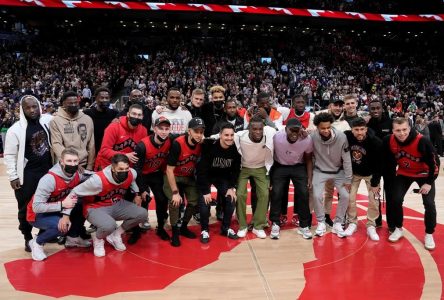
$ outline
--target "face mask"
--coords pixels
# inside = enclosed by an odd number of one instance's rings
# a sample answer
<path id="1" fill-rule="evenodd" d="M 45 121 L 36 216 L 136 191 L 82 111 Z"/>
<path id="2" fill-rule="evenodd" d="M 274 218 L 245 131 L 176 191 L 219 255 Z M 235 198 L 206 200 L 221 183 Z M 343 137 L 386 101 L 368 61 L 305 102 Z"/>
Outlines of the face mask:
<path id="1" fill-rule="evenodd" d="M 128 177 L 128 172 L 126 171 L 122 171 L 124 172 L 114 172 L 116 181 L 117 183 L 121 183 L 125 181 Z"/>
<path id="2" fill-rule="evenodd" d="M 224 104 L 224 101 L 215 101 L 214 104 L 215 108 L 219 110 L 223 108 Z"/>
<path id="3" fill-rule="evenodd" d="M 97 105 L 102 109 L 107 109 L 109 107 L 109 103 L 111 103 L 107 101 L 105 102 L 101 102 Z"/>
<path id="4" fill-rule="evenodd" d="M 142 119 L 139 119 L 134 117 L 129 117 L 129 123 L 133 126 L 135 127 L 139 125 L 140 123 L 141 125 Z"/>
<path id="5" fill-rule="evenodd" d="M 166 138 L 162 138 L 158 135 L 157 134 L 157 139 L 162 143 L 163 143 L 167 140 L 168 136 Z"/>
<path id="6" fill-rule="evenodd" d="M 77 106 L 68 106 L 65 110 L 69 113 L 74 115 L 75 114 L 79 111 L 79 107 Z"/>
<path id="7" fill-rule="evenodd" d="M 73 175 L 78 169 L 78 165 L 65 165 L 63 168 L 64 172 L 67 174 Z"/>

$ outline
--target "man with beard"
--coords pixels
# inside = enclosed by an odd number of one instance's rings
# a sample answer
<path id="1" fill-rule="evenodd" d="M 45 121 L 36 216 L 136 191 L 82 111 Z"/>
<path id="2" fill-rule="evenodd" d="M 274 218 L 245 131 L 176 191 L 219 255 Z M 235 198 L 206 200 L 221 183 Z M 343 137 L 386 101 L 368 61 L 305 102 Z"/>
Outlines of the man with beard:
<path id="1" fill-rule="evenodd" d="M 244 120 L 244 129 L 248 128 L 248 125 L 251 117 L 256 116 L 256 115 L 260 117 L 264 120 L 266 126 L 269 126 L 276 129 L 276 130 L 280 130 L 283 126 L 283 119 L 281 114 L 275 109 L 271 107 L 270 102 L 270 94 L 262 92 L 257 95 L 257 107 L 251 107 L 245 115 Z"/>
<path id="2" fill-rule="evenodd" d="M 418 193 L 421 194 L 425 210 L 424 216 L 425 230 L 425 234 L 424 245 L 427 250 L 433 250 L 435 246 L 433 235 L 436 225 L 435 188 L 435 181 L 439 172 L 439 160 L 430 141 L 419 133 L 411 129 L 407 118 L 398 118 L 393 121 L 393 134 L 385 137 L 383 141 L 383 160 L 384 168 L 390 172 L 389 176 L 393 176 L 393 197 L 387 200 L 387 221 L 389 229 L 391 233 L 388 239 L 391 242 L 396 242 L 403 237 L 403 203 L 404 197 L 413 182 L 417 183 L 419 187 Z"/>
<path id="3" fill-rule="evenodd" d="M 347 210 L 347 216 L 350 223 L 345 232 L 348 237 L 357 231 L 358 225 L 356 198 L 359 187 L 362 180 L 366 183 L 368 194 L 367 224 L 367 234 L 371 240 L 378 241 L 379 237 L 376 231 L 376 220 L 380 215 L 378 209 L 379 205 L 379 201 L 375 199 L 379 194 L 379 183 L 381 176 L 382 162 L 380 158 L 382 147 L 382 142 L 372 131 L 368 131 L 365 120 L 359 117 L 351 121 L 352 131 L 345 131 L 349 145 L 352 165 L 353 176 L 348 209 Z"/>
<path id="4" fill-rule="evenodd" d="M 201 143 L 204 137 L 205 124 L 201 118 L 192 118 L 188 124 L 188 133 L 180 136 L 172 143 L 167 160 L 166 174 L 164 178 L 164 192 L 168 199 L 170 199 L 169 208 L 170 221 L 173 232 L 171 243 L 172 247 L 180 247 L 180 243 L 179 234 L 191 239 L 197 238 L 195 234 L 189 230 L 187 226 L 198 205 L 199 195 L 196 185 L 194 176 L 196 164 L 201 154 Z M 181 195 L 180 190 L 185 195 L 187 202 L 186 208 L 183 217 L 180 216 L 180 206 L 184 201 Z"/>
<path id="5" fill-rule="evenodd" d="M 149 108 L 145 102 L 145 99 L 143 95 L 142 91 L 138 90 L 139 89 L 135 89 L 131 91 L 129 96 L 129 100 L 126 104 L 124 109 L 120 112 L 120 116 L 126 116 L 128 112 L 130 107 L 134 104 L 136 104 L 140 105 L 143 109 L 143 116 L 142 125 L 146 128 L 148 132 L 151 130 L 152 116 L 153 110 Z"/>
<path id="6" fill-rule="evenodd" d="M 216 123 L 213 128 L 212 133 L 213 134 L 215 134 L 220 133 L 220 129 L 227 123 L 229 123 L 233 125 L 235 132 L 238 132 L 244 129 L 244 120 L 238 114 L 236 102 L 235 100 L 229 100 L 225 102 L 224 109 L 224 114 L 222 118 L 218 121 Z"/>
<path id="7" fill-rule="evenodd" d="M 274 163 L 271 172 L 271 181 L 272 185 L 270 215 L 270 220 L 272 223 L 272 227 L 270 235 L 271 239 L 279 239 L 280 235 L 280 216 L 282 209 L 281 199 L 288 199 L 288 187 L 290 179 L 293 182 L 295 199 L 294 213 L 298 215 L 300 219 L 300 226 L 297 231 L 304 239 L 311 239 L 312 235 L 309 228 L 311 226 L 308 189 L 311 188 L 312 174 L 312 161 L 313 143 L 310 136 L 304 139 L 300 139 L 299 135 L 302 125 L 298 119 L 292 118 L 287 121 L 285 130 L 280 131 L 274 135 Z M 287 208 L 285 208 L 285 213 L 287 212 Z"/>
<path id="8" fill-rule="evenodd" d="M 61 106 L 56 114 L 50 123 L 51 139 L 53 151 L 57 159 L 60 159 L 63 150 L 69 148 L 76 150 L 79 156 L 79 165 L 83 168 L 93 171 L 94 165 L 95 149 L 93 123 L 92 119 L 81 111 L 79 111 L 79 101 L 77 95 L 74 91 L 67 91 L 62 96 L 60 102 Z M 80 127 L 86 127 L 87 134 L 85 139 L 81 134 Z"/>
<path id="9" fill-rule="evenodd" d="M 367 127 L 373 130 L 375 134 L 379 139 L 383 140 L 385 136 L 392 134 L 392 119 L 388 115 L 385 111 L 384 113 L 382 103 L 378 100 L 372 100 L 369 105 L 370 115 L 371 117 L 367 125 Z M 384 185 L 383 185 L 385 197 L 388 200 L 392 198 L 392 194 L 393 190 L 392 185 L 392 176 L 385 176 L 385 173 L 383 173 L 383 179 Z M 379 203 L 379 216 L 376 220 L 376 227 L 382 227 L 382 220 L 381 203 Z"/>
<path id="10" fill-rule="evenodd" d="M 184 134 L 187 130 L 189 121 L 192 119 L 191 113 L 187 110 L 184 110 L 180 108 L 182 97 L 180 90 L 176 88 L 170 88 L 167 94 L 167 107 L 160 112 L 154 111 L 152 115 L 152 119 L 153 121 L 157 120 L 160 116 L 163 116 L 170 120 L 171 126 L 171 134 Z M 154 121 L 151 127 L 154 128 Z"/>
<path id="11" fill-rule="evenodd" d="M 94 134 L 95 154 L 98 154 L 100 150 L 103 138 L 103 134 L 106 128 L 110 123 L 118 117 L 118 111 L 113 109 L 109 109 L 110 103 L 110 90 L 104 87 L 100 87 L 95 90 L 94 97 L 95 101 L 95 105 L 89 109 L 82 111 L 87 115 L 93 120 L 94 130 Z"/>
<path id="12" fill-rule="evenodd" d="M 138 174 L 137 182 L 142 196 L 142 207 L 148 209 L 150 198 L 150 191 L 152 191 L 155 199 L 157 222 L 158 224 L 156 233 L 162 240 L 169 241 L 170 237 L 164 228 L 168 215 L 168 200 L 163 191 L 164 179 L 164 174 L 166 167 L 167 159 L 173 138 L 170 134 L 171 124 L 167 118 L 161 116 L 154 122 L 154 134 L 143 138 L 137 145 L 135 151 L 139 159 L 135 167 Z M 140 237 L 140 231 L 136 227 L 127 243 L 134 244 Z"/>
<path id="13" fill-rule="evenodd" d="M 322 237 L 326 231 L 324 201 L 323 202 L 324 190 L 326 182 L 331 181 L 338 191 L 339 196 L 335 219 L 331 231 L 341 237 L 346 237 L 345 233 L 342 227 L 348 205 L 352 176 L 352 167 L 347 138 L 345 134 L 333 127 L 334 118 L 332 114 L 326 113 L 319 113 L 314 120 L 314 124 L 318 129 L 311 134 L 314 146 L 314 166 L 312 186 L 313 186 L 313 199 L 314 209 L 318 223 L 315 234 Z"/>
<path id="14" fill-rule="evenodd" d="M 19 229 L 23 234 L 25 241 L 25 251 L 31 252 L 28 242 L 32 239 L 32 226 L 26 221 L 27 206 L 37 187 L 39 179 L 43 177 L 52 166 L 50 143 L 49 123 L 52 118 L 51 116 L 41 114 L 42 110 L 39 101 L 34 96 L 28 95 L 24 95 L 20 101 L 20 120 L 10 127 L 6 134 L 4 154 L 4 161 L 11 187 L 14 191 L 18 206 L 18 211 Z"/>
<path id="15" fill-rule="evenodd" d="M 119 118 L 119 122 L 113 122 L 105 129 L 102 145 L 95 162 L 94 170 L 99 171 L 111 164 L 111 160 L 113 156 L 120 153 L 126 155 L 130 162 L 130 166 L 134 166 L 138 161 L 138 157 L 135 151 L 136 146 L 147 134 L 146 128 L 142 125 L 143 117 L 143 108 L 138 104 L 132 104 L 126 115 Z"/>
<path id="16" fill-rule="evenodd" d="M 257 198 L 256 210 L 254 210 L 252 223 L 253 227 L 252 231 L 258 238 L 266 238 L 266 234 L 264 228 L 267 224 L 266 216 L 269 198 L 269 172 L 273 162 L 273 137 L 276 131 L 273 127 L 265 126 L 261 116 L 256 115 L 251 118 L 250 122 L 249 129 L 238 132 L 235 136 L 235 141 L 238 151 L 241 155 L 241 169 L 238 180 L 237 199 L 237 206 L 236 210 L 239 223 L 239 229 L 237 235 L 242 238 L 246 236 L 248 230 L 247 225 L 246 214 L 247 184 L 249 180 L 256 182 Z"/>
<path id="17" fill-rule="evenodd" d="M 203 243 L 208 243 L 210 239 L 209 228 L 209 215 L 211 200 L 211 185 L 215 186 L 218 193 L 223 197 L 222 204 L 224 211 L 220 234 L 226 236 L 231 239 L 237 239 L 237 235 L 235 234 L 234 230 L 230 228 L 231 220 L 234 211 L 236 200 L 236 186 L 240 168 L 240 162 L 241 158 L 234 144 L 234 126 L 229 123 L 225 123 L 220 130 L 220 137 L 216 140 L 205 140 L 202 149 L 202 156 L 197 166 L 196 170 L 197 184 L 200 190 L 201 194 L 199 202 L 200 213 L 201 233 L 200 241 Z"/>

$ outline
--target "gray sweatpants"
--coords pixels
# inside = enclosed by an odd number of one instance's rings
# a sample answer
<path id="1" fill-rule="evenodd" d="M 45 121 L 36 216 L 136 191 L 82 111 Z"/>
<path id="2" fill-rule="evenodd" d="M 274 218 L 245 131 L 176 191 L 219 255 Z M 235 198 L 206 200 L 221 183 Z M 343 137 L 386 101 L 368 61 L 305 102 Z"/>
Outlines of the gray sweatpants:
<path id="1" fill-rule="evenodd" d="M 339 202 L 336 210 L 336 214 L 335 218 L 334 223 L 342 223 L 345 217 L 346 212 L 349 202 L 349 192 L 344 188 L 344 183 L 350 183 L 345 178 L 345 174 L 342 169 L 338 174 L 330 174 L 322 173 L 315 169 L 313 172 L 313 178 L 312 182 L 313 188 L 313 201 L 314 209 L 316 216 L 318 222 L 325 222 L 324 197 L 324 191 L 325 185 L 328 180 L 334 180 L 334 185 L 339 194 Z"/>
<path id="2" fill-rule="evenodd" d="M 104 207 L 87 209 L 87 219 L 89 222 L 97 227 L 96 238 L 102 239 L 112 233 L 117 227 L 116 221 L 120 220 L 124 220 L 121 226 L 125 231 L 130 229 L 147 220 L 147 209 L 138 206 L 131 202 L 122 199 L 113 205 Z"/>

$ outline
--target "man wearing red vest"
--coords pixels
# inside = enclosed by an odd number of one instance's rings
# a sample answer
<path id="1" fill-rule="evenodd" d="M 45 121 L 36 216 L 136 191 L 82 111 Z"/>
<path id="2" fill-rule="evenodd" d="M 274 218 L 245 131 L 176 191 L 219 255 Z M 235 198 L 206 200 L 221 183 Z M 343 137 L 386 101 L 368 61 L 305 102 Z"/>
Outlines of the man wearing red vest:
<path id="1" fill-rule="evenodd" d="M 130 162 L 128 157 L 122 154 L 115 154 L 111 161 L 111 165 L 91 176 L 89 179 L 72 190 L 71 194 L 84 198 L 83 209 L 84 214 L 89 222 L 98 228 L 96 232 L 92 234 L 93 239 L 94 253 L 96 257 L 105 257 L 104 238 L 118 251 L 125 251 L 126 248 L 122 241 L 121 235 L 126 231 L 136 226 L 141 222 L 147 219 L 147 210 L 140 206 L 142 201 L 136 181 L 137 174 L 135 170 L 130 167 Z M 125 200 L 124 198 L 129 188 L 135 194 L 134 203 Z M 117 227 L 116 220 L 123 220 L 122 226 Z"/>
<path id="2" fill-rule="evenodd" d="M 156 207 L 156 211 L 158 226 L 156 233 L 162 240 L 170 240 L 170 237 L 164 228 L 165 222 L 168 216 L 167 212 L 168 206 L 168 200 L 163 191 L 164 180 L 163 178 L 166 167 L 167 158 L 172 142 L 172 136 L 170 136 L 171 122 L 166 117 L 160 116 L 154 123 L 153 130 L 154 134 L 144 138 L 137 145 L 135 151 L 139 160 L 135 167 L 138 174 L 137 183 L 140 189 L 143 202 L 142 206 L 148 209 L 150 198 L 150 190 L 152 191 L 155 199 Z M 127 243 L 135 243 L 140 237 L 140 231 L 136 227 Z"/>
<path id="3" fill-rule="evenodd" d="M 292 102 L 292 106 L 293 106 L 290 110 L 290 112 L 286 120 L 284 120 L 284 125 L 286 125 L 287 121 L 293 118 L 295 118 L 299 120 L 303 127 L 305 129 L 310 133 L 316 130 L 316 128 L 313 123 L 314 115 L 314 114 L 307 111 L 306 110 L 306 101 L 303 95 L 298 94 L 293 97 Z"/>
<path id="4" fill-rule="evenodd" d="M 138 157 L 134 151 L 136 146 L 143 138 L 147 136 L 147 129 L 142 125 L 143 115 L 143 108 L 138 104 L 132 104 L 129 109 L 127 115 L 119 118 L 119 122 L 113 122 L 106 128 L 101 147 L 96 160 L 94 169 L 98 171 L 103 169 L 107 166 L 111 164 L 111 158 L 116 154 L 125 154 L 129 159 L 131 165 L 137 163 Z"/>
<path id="5" fill-rule="evenodd" d="M 86 176 L 78 171 L 79 157 L 78 152 L 70 147 L 61 152 L 60 162 L 53 166 L 48 173 L 40 179 L 36 191 L 27 208 L 27 221 L 35 227 L 42 230 L 37 237 L 30 241 L 30 245 L 33 259 L 39 261 L 46 259 L 47 257 L 43 249 L 44 244 L 58 236 L 67 235 L 65 247 L 87 247 L 92 246 L 90 242 L 79 237 L 84 221 L 82 214 L 82 206 L 77 203 L 77 197 L 66 197 L 77 184 L 86 179 Z M 65 213 L 64 209 L 70 209 L 73 208 L 70 215 Z"/>
<path id="6" fill-rule="evenodd" d="M 169 206 L 170 222 L 172 227 L 173 233 L 171 245 L 179 248 L 180 244 L 179 234 L 189 238 L 193 239 L 197 236 L 187 228 L 188 223 L 197 207 L 199 198 L 199 193 L 197 189 L 194 175 L 197 161 L 201 154 L 201 143 L 204 137 L 205 124 L 201 118 L 192 118 L 188 124 L 188 133 L 180 136 L 173 142 L 168 156 L 167 163 L 166 176 L 164 179 L 164 192 L 168 199 L 171 199 Z M 180 216 L 180 205 L 183 201 L 179 191 L 180 190 L 185 194 L 187 202 L 187 206 L 183 217 Z"/>
<path id="7" fill-rule="evenodd" d="M 405 195 L 413 182 L 416 182 L 420 188 L 418 192 L 422 195 L 425 212 L 424 218 L 425 224 L 425 239 L 424 243 L 427 250 L 433 250 L 435 246 L 433 235 L 436 225 L 435 188 L 434 182 L 439 172 L 439 161 L 436 157 L 436 154 L 430 140 L 410 128 L 408 119 L 404 118 L 398 118 L 393 121 L 393 134 L 386 136 L 383 141 L 384 157 L 383 166 L 386 171 L 391 173 L 387 175 L 394 177 L 393 188 L 393 198 L 387 199 L 387 219 L 388 227 L 392 232 L 389 237 L 389 241 L 396 242 L 403 237 L 403 210 L 402 206 Z"/>

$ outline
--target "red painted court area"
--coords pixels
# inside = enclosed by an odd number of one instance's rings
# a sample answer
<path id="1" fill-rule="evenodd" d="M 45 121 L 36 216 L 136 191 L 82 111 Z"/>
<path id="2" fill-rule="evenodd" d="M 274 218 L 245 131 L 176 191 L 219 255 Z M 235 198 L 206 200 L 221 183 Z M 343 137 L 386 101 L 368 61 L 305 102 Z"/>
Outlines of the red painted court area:
<path id="1" fill-rule="evenodd" d="M 182 248 L 172 248 L 168 242 L 160 241 L 153 231 L 147 232 L 136 245 L 129 246 L 126 252 L 115 251 L 110 245 L 106 246 L 107 255 L 103 258 L 95 258 L 91 249 L 81 250 L 77 249 L 63 250 L 51 256 L 44 262 L 35 262 L 29 258 L 6 263 L 5 267 L 9 281 L 18 290 L 55 297 L 73 295 L 89 297 L 98 297 L 118 292 L 133 291 L 162 290 L 179 278 L 219 259 L 220 254 L 231 250 L 247 240 L 243 239 L 234 241 L 218 235 L 219 223 L 210 226 L 211 243 L 203 245 L 197 240 L 182 239 Z M 354 236 L 343 239 L 329 233 L 325 237 L 312 239 L 316 260 L 304 264 L 305 287 L 301 294 L 294 297 L 302 299 L 328 298 L 333 299 L 420 299 L 425 281 L 424 269 L 419 255 L 407 238 L 402 239 L 399 243 L 393 244 L 387 241 L 388 234 L 386 228 L 378 229 L 381 239 L 378 243 L 370 240 L 366 236 L 364 222 L 360 222 L 360 228 Z M 420 213 L 405 208 L 405 229 L 412 233 L 422 243 L 424 236 L 423 220 L 412 220 L 407 217 L 423 217 Z M 435 236 L 437 247 L 431 254 L 442 277 L 444 276 L 443 225 L 438 224 Z M 198 233 L 201 227 L 195 226 L 191 229 Z M 293 229 L 292 225 L 286 225 L 283 230 Z M 365 215 L 365 210 L 359 210 L 359 216 Z M 254 235 L 249 232 L 248 239 L 253 239 Z M 269 239 L 268 243 L 280 243 Z M 125 274 L 123 278 L 115 274 Z M 359 199 L 366 198 L 361 195 Z"/>

